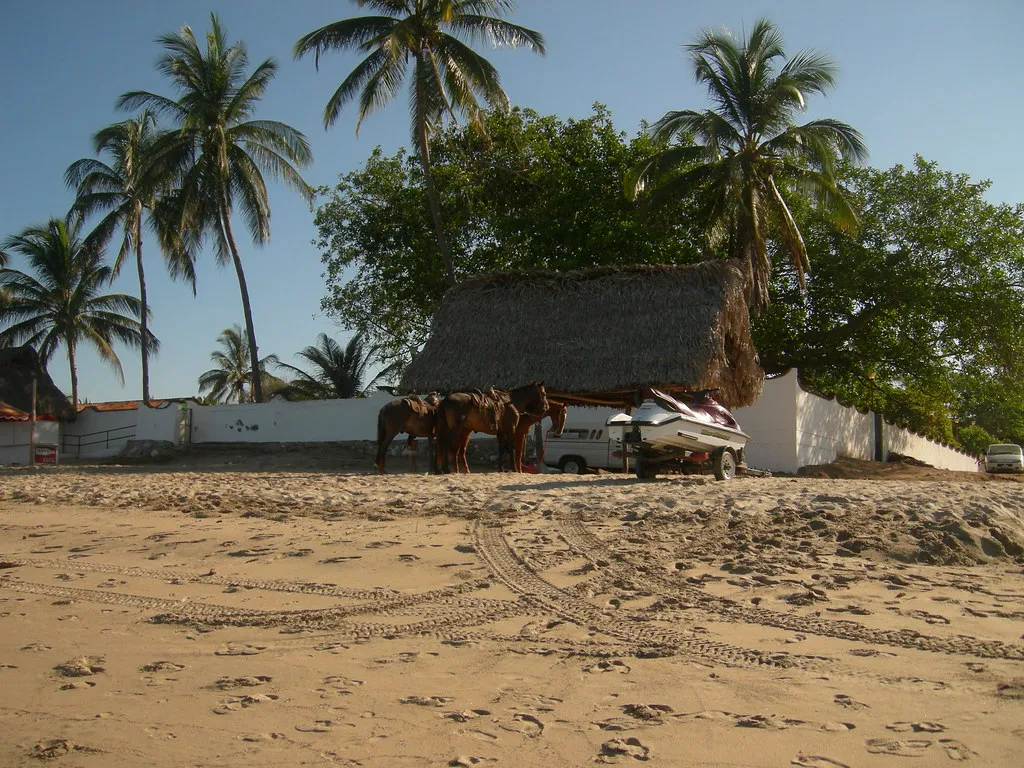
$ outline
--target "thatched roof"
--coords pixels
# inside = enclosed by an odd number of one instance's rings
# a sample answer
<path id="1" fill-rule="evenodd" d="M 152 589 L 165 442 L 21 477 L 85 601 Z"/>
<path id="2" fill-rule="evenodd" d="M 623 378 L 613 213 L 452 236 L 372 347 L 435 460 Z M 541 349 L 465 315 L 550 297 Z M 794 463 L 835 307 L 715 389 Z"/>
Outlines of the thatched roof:
<path id="1" fill-rule="evenodd" d="M 76 416 L 67 397 L 56 386 L 41 363 L 36 352 L 31 346 L 25 346 L 0 349 L 0 400 L 24 412 L 30 412 L 31 408 L 32 379 L 34 371 L 37 384 L 37 414 L 53 416 L 59 419 L 72 420 Z"/>
<path id="2" fill-rule="evenodd" d="M 674 393 L 718 387 L 718 400 L 731 407 L 750 405 L 760 396 L 764 376 L 751 340 L 741 269 L 732 262 L 712 261 L 685 267 L 653 265 L 595 268 L 564 273 L 542 272 L 485 275 L 465 281 L 447 292 L 435 317 L 430 338 L 405 371 L 400 385 L 406 392 L 453 391 L 493 386 L 511 388 L 535 380 L 542 380 L 550 393 L 574 404 L 631 405 L 637 388 L 649 385 Z"/>

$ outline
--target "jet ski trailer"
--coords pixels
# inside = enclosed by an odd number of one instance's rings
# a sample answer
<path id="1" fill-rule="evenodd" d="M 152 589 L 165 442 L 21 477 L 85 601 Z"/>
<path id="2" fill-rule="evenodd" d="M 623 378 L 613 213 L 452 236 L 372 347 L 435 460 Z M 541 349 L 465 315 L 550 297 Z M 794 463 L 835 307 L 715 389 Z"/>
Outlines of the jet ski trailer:
<path id="1" fill-rule="evenodd" d="M 630 414 L 620 413 L 608 418 L 609 435 L 619 443 L 624 454 L 633 458 L 637 477 L 652 478 L 671 467 L 686 472 L 697 472 L 710 467 L 717 479 L 726 480 L 747 469 L 744 462 L 744 449 L 750 437 L 742 431 L 730 412 L 710 397 L 713 390 L 701 390 L 693 395 L 693 402 L 688 405 L 659 390 L 649 388 L 644 390 L 642 404 Z"/>

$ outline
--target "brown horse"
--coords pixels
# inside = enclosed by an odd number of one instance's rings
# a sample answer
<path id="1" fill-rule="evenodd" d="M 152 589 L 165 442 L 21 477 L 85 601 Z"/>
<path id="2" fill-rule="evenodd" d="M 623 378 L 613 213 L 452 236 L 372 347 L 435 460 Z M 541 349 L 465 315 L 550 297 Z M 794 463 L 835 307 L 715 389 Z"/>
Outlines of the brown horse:
<path id="1" fill-rule="evenodd" d="M 412 396 L 393 400 L 382 407 L 378 415 L 377 436 L 377 452 L 375 465 L 376 471 L 383 474 L 386 470 L 385 465 L 388 448 L 395 437 L 400 433 L 408 433 L 408 449 L 413 449 L 417 437 L 426 437 L 432 445 L 436 430 L 436 417 L 440 399 L 436 393 L 432 393 L 421 399 Z"/>
<path id="2" fill-rule="evenodd" d="M 521 473 L 525 451 L 525 444 L 530 428 L 548 417 L 552 419 L 551 434 L 558 436 L 562 435 L 567 415 L 567 406 L 563 403 L 548 400 L 549 406 L 542 414 L 521 414 L 514 431 L 513 444 L 511 450 L 513 471 Z M 541 452 L 538 448 L 538 462 Z"/>
<path id="3" fill-rule="evenodd" d="M 438 447 L 435 458 L 435 465 L 439 471 L 448 472 L 452 461 L 455 465 L 455 471 L 469 472 L 466 450 L 471 432 L 479 432 L 498 436 L 500 461 L 505 447 L 513 445 L 515 430 L 522 415 L 527 414 L 537 415 L 547 411 L 548 405 L 543 383 L 533 382 L 509 391 L 491 389 L 488 393 L 454 393 L 443 399 L 438 409 L 437 425 Z"/>

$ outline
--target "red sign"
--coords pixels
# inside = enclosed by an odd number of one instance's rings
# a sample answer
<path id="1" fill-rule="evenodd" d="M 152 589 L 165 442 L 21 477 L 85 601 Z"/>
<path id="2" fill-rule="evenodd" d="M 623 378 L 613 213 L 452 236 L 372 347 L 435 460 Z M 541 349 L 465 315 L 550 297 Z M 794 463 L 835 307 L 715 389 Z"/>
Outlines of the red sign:
<path id="1" fill-rule="evenodd" d="M 58 453 L 56 445 L 35 445 L 35 451 L 34 462 L 37 464 L 52 464 L 56 466 Z"/>

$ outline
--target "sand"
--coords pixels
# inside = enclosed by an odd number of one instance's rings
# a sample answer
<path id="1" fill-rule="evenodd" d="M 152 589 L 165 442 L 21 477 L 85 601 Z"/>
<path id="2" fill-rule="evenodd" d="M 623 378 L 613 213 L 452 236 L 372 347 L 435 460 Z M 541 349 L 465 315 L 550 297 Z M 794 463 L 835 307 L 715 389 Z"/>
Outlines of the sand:
<path id="1" fill-rule="evenodd" d="M 571 766 L 595 764 L 687 766 L 1019 766 L 1024 748 L 1024 484 L 910 468 L 871 478 L 859 464 L 845 470 L 863 479 L 664 477 L 650 482 L 612 474 L 588 476 L 477 474 L 466 477 L 329 471 L 315 461 L 224 455 L 154 467 L 78 466 L 0 472 L 0 766 Z"/>

